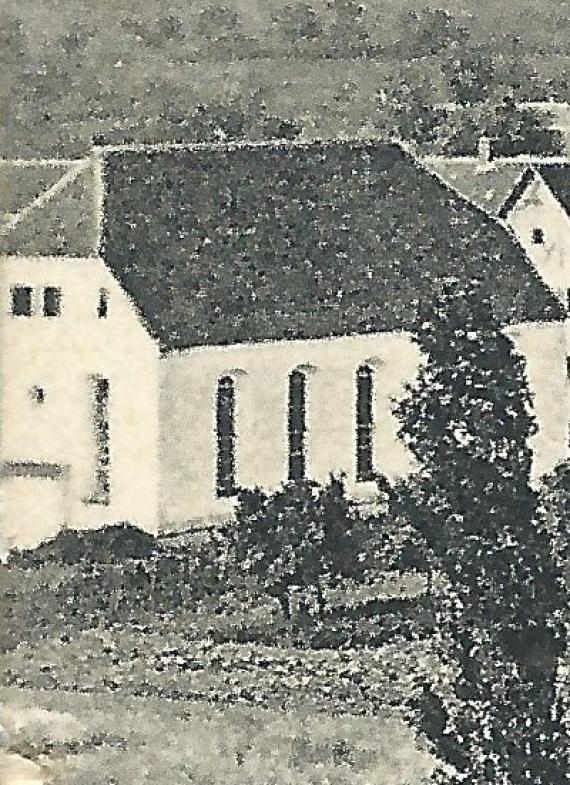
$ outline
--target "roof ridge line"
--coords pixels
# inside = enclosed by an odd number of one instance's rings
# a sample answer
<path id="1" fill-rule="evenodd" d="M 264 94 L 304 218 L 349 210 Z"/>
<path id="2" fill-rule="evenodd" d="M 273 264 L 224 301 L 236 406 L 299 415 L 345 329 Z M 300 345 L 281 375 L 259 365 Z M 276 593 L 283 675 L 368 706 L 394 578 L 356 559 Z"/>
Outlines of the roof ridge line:
<path id="1" fill-rule="evenodd" d="M 509 164 L 531 166 L 543 166 L 565 164 L 570 164 L 570 156 L 550 156 L 523 155 L 519 156 L 509 156 L 493 157 L 489 163 L 485 162 L 491 169 L 494 164 Z M 421 156 L 420 160 L 430 163 L 479 163 L 481 159 L 477 156 L 471 156 L 467 155 L 463 156 L 429 155 L 425 156 Z"/>
<path id="2" fill-rule="evenodd" d="M 30 159 L 20 158 L 14 158 L 14 159 L 0 157 L 0 165 L 10 165 L 19 168 L 26 168 L 39 167 L 54 168 L 60 166 L 72 166 L 79 163 L 85 159 L 85 156 L 77 159 L 59 158 L 34 158 Z"/>
<path id="3" fill-rule="evenodd" d="M 376 137 L 339 137 L 337 138 L 288 139 L 252 140 L 238 140 L 214 142 L 159 142 L 149 143 L 141 142 L 110 144 L 94 144 L 94 150 L 104 153 L 123 152 L 166 152 L 170 150 L 186 150 L 207 151 L 249 149 L 288 149 L 305 148 L 313 146 L 332 147 L 346 145 L 360 147 L 373 145 L 396 148 L 407 152 L 405 143 L 400 140 L 387 140 Z"/>

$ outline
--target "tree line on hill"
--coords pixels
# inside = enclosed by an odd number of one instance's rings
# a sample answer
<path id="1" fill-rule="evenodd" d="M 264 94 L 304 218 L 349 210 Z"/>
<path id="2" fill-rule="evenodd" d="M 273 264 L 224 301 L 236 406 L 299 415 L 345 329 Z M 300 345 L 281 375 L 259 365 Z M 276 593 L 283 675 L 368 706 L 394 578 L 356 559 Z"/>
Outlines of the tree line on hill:
<path id="1" fill-rule="evenodd" d="M 551 97 L 566 101 L 570 96 L 565 70 L 544 65 L 564 56 L 564 43 L 554 31 L 567 21 L 565 5 L 552 9 L 551 22 L 545 26 L 543 10 L 535 19 L 532 32 L 522 9 L 502 15 L 487 8 L 488 24 L 464 13 L 413 2 L 398 8 L 341 0 L 313 5 L 302 0 L 271 6 L 255 21 L 235 5 L 207 4 L 197 7 L 174 2 L 167 12 L 129 2 L 112 14 L 77 9 L 72 0 L 53 18 L 38 17 L 37 3 L 8 4 L 0 14 L 0 63 L 4 75 L 1 102 L 0 146 L 5 156 L 24 150 L 65 155 L 86 150 L 94 133 L 112 134 L 117 138 L 184 140 L 243 137 L 266 138 L 310 131 L 294 98 L 282 118 L 278 97 L 283 87 L 251 72 L 247 82 L 235 85 L 222 96 L 203 93 L 204 72 L 219 82 L 215 64 L 228 64 L 227 81 L 232 82 L 231 65 L 245 61 L 299 61 L 302 72 L 341 60 L 348 61 L 341 80 L 317 112 L 330 112 L 338 133 L 355 133 L 351 107 L 361 79 L 379 78 L 375 98 L 368 106 L 366 124 L 384 138 L 401 138 L 426 148 L 460 153 L 473 151 L 478 136 L 484 132 L 507 139 L 505 151 L 559 152 L 561 136 L 549 128 L 549 119 L 517 104 L 522 100 Z M 351 70 L 351 62 L 384 64 L 383 76 Z M 201 63 L 200 84 L 186 67 Z M 323 71 L 316 69 L 314 79 L 321 80 Z"/>

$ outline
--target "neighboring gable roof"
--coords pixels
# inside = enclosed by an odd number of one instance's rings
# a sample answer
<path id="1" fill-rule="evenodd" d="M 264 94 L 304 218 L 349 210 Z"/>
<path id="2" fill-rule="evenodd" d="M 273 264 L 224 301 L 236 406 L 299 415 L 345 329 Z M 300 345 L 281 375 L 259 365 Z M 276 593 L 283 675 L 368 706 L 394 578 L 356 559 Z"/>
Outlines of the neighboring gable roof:
<path id="1" fill-rule="evenodd" d="M 41 163 L 25 162 L 0 164 L 0 182 L 6 190 L 3 198 L 4 206 L 9 206 L 0 220 L 0 253 L 85 256 L 97 250 L 97 226 L 94 201 L 95 187 L 94 173 L 89 159 L 79 161 Z"/>
<path id="2" fill-rule="evenodd" d="M 497 215 L 505 201 L 509 196 L 516 184 L 529 166 L 515 159 L 502 159 L 498 161 L 494 161 L 489 165 L 482 165 L 478 158 L 470 157 L 454 158 L 431 157 L 423 159 L 424 165 L 444 182 L 478 207 L 491 215 Z"/>
<path id="3" fill-rule="evenodd" d="M 508 197 L 505 199 L 498 212 L 498 217 L 505 220 L 519 201 L 524 193 L 532 182 L 534 182 L 536 178 L 536 171 L 532 168 L 529 167 L 522 173 Z"/>
<path id="4" fill-rule="evenodd" d="M 416 315 L 420 300 L 434 300 L 445 279 L 480 280 L 482 293 L 503 323 L 562 318 L 560 308 L 506 229 L 449 189 L 397 146 L 373 142 L 310 142 L 103 149 L 105 186 L 102 253 L 107 264 L 137 305 L 163 349 L 180 349 L 197 345 L 293 338 L 308 338 L 417 328 Z"/>
<path id="5" fill-rule="evenodd" d="M 555 197 L 570 217 L 570 162 L 562 164 L 553 164 L 540 166 L 539 171 L 541 176 Z"/>
<path id="6" fill-rule="evenodd" d="M 551 157 L 525 156 L 493 159 L 489 164 L 484 164 L 476 157 L 449 158 L 438 156 L 423 158 L 423 164 L 444 182 L 481 209 L 504 220 L 515 206 L 538 173 L 542 178 L 565 210 L 570 216 L 570 160 Z"/>
<path id="7" fill-rule="evenodd" d="M 54 185 L 68 170 L 68 163 L 56 161 L 14 161 L 2 159 L 0 163 L 0 227 Z"/>

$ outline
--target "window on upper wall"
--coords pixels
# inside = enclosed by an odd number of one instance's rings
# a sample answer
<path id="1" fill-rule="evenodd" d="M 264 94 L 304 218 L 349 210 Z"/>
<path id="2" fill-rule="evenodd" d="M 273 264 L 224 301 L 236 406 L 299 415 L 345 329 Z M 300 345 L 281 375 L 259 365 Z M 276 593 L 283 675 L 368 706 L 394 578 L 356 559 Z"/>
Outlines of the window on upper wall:
<path id="1" fill-rule="evenodd" d="M 540 245 L 544 244 L 545 238 L 545 234 L 543 229 L 539 227 L 534 227 L 532 233 L 532 240 L 534 244 Z"/>
<path id="2" fill-rule="evenodd" d="M 216 475 L 216 490 L 218 497 L 227 497 L 234 496 L 236 492 L 235 461 L 235 443 L 236 439 L 235 426 L 235 412 L 236 400 L 234 380 L 227 375 L 218 381 L 216 396 L 216 426 L 217 448 Z"/>
<path id="3" fill-rule="evenodd" d="M 294 481 L 305 479 L 306 473 L 306 433 L 307 429 L 306 414 L 306 374 L 300 370 L 294 370 L 289 377 L 288 426 L 289 456 L 288 479 Z"/>
<path id="4" fill-rule="evenodd" d="M 23 316 L 28 317 L 32 316 L 32 298 L 33 290 L 31 286 L 13 286 L 11 290 L 11 312 L 13 316 Z"/>
<path id="5" fill-rule="evenodd" d="M 357 369 L 356 390 L 356 480 L 362 482 L 374 479 L 373 456 L 373 429 L 374 425 L 373 410 L 373 369 L 367 365 L 362 365 Z"/>
<path id="6" fill-rule="evenodd" d="M 51 286 L 46 286 L 43 291 L 43 315 L 46 317 L 59 317 L 61 313 L 61 290 L 59 287 Z"/>
<path id="7" fill-rule="evenodd" d="M 45 401 L 45 390 L 42 386 L 34 385 L 29 392 L 30 397 L 34 403 L 39 405 L 43 405 Z"/>
<path id="8" fill-rule="evenodd" d="M 98 297 L 97 314 L 98 318 L 103 319 L 107 318 L 109 310 L 109 293 L 105 288 L 100 288 Z"/>

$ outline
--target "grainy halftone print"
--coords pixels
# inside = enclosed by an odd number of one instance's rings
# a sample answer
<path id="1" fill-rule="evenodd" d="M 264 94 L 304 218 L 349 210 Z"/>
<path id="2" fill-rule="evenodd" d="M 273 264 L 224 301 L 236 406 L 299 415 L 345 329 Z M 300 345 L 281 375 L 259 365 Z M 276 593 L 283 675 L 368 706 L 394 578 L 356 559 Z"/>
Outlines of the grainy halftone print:
<path id="1" fill-rule="evenodd" d="M 470 3 L 465 0 L 290 0 L 121 0 L 3 0 L 0 6 L 0 757 L 0 785 L 461 785 L 566 785 L 570 773 L 568 641 L 570 475 L 569 450 L 570 167 L 569 4 L 566 0 Z"/>

